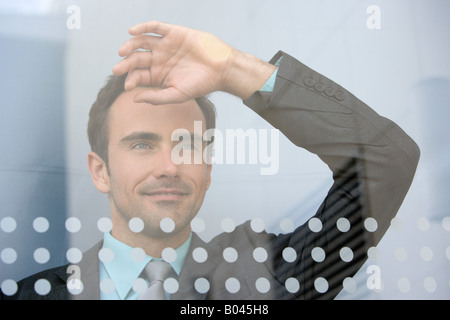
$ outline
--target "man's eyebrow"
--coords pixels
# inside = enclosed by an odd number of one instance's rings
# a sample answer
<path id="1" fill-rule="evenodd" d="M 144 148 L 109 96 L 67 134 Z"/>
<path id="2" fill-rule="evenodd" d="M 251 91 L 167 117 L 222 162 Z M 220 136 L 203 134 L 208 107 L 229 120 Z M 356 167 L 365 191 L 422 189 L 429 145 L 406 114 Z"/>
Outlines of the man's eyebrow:
<path id="1" fill-rule="evenodd" d="M 157 142 L 162 140 L 162 136 L 158 134 L 150 132 L 134 132 L 124 137 L 120 140 L 120 143 L 124 143 L 136 141 L 141 140 L 149 141 L 153 141 Z"/>

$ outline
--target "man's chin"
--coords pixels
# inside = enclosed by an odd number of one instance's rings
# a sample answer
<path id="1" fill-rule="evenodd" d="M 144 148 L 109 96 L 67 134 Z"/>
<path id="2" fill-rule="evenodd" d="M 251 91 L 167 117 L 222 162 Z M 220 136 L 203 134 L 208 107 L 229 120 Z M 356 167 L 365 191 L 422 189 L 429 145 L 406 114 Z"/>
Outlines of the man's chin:
<path id="1" fill-rule="evenodd" d="M 149 235 L 153 235 L 159 237 L 170 237 L 176 234 L 185 228 L 191 222 L 184 219 L 180 219 L 180 217 L 176 211 L 172 210 L 168 211 L 164 210 L 158 210 L 158 214 L 153 213 L 152 219 L 143 219 L 144 224 L 144 228 L 143 232 L 145 232 Z"/>

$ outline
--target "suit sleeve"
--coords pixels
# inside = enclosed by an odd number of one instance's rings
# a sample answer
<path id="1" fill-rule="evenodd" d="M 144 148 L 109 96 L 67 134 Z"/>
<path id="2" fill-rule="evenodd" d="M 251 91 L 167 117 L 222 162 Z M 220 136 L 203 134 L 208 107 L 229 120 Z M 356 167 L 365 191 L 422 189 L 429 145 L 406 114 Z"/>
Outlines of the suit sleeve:
<path id="1" fill-rule="evenodd" d="M 310 228 L 308 223 L 299 227 L 292 233 L 275 237 L 271 242 L 272 251 L 271 268 L 276 278 L 283 283 L 289 278 L 294 277 L 300 282 L 300 290 L 296 293 L 297 298 L 312 299 L 332 299 L 341 291 L 343 279 L 354 275 L 367 259 L 367 249 L 378 244 L 400 207 L 413 179 L 419 158 L 419 149 L 413 140 L 396 124 L 380 115 L 336 83 L 306 66 L 280 50 L 270 62 L 273 63 L 283 58 L 279 68 L 273 92 L 259 91 L 243 102 L 285 135 L 292 143 L 315 154 L 328 165 L 333 174 L 334 183 L 314 217 L 320 221 L 319 228 Z M 296 260 L 287 262 L 283 257 L 283 250 L 288 247 L 296 250 Z M 317 247 L 326 255 L 322 261 L 313 260 L 311 253 Z M 350 226 L 349 230 L 338 229 L 339 222 Z M 322 282 L 327 290 L 319 289 L 317 279 Z M 350 258 L 343 259 L 342 249 Z"/>

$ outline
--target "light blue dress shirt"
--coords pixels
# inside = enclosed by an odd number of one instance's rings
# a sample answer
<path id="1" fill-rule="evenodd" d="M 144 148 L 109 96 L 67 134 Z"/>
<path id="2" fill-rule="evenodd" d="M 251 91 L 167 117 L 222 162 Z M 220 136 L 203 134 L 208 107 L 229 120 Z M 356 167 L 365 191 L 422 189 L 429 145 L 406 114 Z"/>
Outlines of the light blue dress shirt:
<path id="1" fill-rule="evenodd" d="M 142 249 L 135 249 L 123 243 L 112 236 L 110 232 L 106 232 L 104 236 L 103 246 L 99 253 L 100 291 L 100 300 L 135 300 L 140 295 L 132 289 L 134 281 L 140 276 L 148 262 L 154 259 L 159 260 L 145 254 Z M 189 238 L 179 247 L 175 250 L 176 256 L 175 260 L 170 263 L 175 272 L 179 275 L 181 271 L 185 259 L 188 252 L 192 237 L 192 233 Z"/>
<path id="2" fill-rule="evenodd" d="M 100 254 L 104 259 L 100 258 L 99 268 L 100 276 L 100 300 L 135 300 L 140 295 L 132 289 L 134 281 L 140 276 L 148 262 L 155 258 L 149 256 L 145 254 L 141 254 L 133 248 L 114 238 L 109 231 L 104 236 L 103 246 Z M 176 259 L 170 263 L 175 272 L 179 275 L 183 266 L 190 244 L 192 237 L 192 233 L 187 241 L 175 250 L 176 254 Z M 278 71 L 278 67 L 265 84 L 260 91 L 271 92 L 274 87 Z M 275 65 L 279 66 L 282 58 L 280 58 Z"/>
<path id="3" fill-rule="evenodd" d="M 273 91 L 275 84 L 278 71 L 278 68 L 277 68 L 265 84 L 260 90 L 260 91 L 271 92 Z M 282 59 L 282 56 L 274 65 L 278 67 L 280 64 Z"/>

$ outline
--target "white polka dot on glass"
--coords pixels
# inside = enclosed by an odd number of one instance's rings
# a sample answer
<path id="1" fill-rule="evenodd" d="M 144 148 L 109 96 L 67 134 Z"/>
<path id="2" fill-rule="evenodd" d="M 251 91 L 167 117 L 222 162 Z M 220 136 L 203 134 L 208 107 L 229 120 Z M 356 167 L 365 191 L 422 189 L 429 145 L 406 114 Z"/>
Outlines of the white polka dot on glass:
<path id="1" fill-rule="evenodd" d="M 0 222 L 0 227 L 3 232 L 7 233 L 11 233 L 15 231 L 17 227 L 17 223 L 15 219 L 11 217 L 4 217 Z"/>
<path id="2" fill-rule="evenodd" d="M 408 293 L 409 292 L 411 288 L 411 284 L 408 278 L 404 277 L 400 277 L 397 282 L 397 286 L 400 292 L 404 293 Z"/>
<path id="3" fill-rule="evenodd" d="M 175 261 L 177 257 L 177 254 L 175 249 L 173 248 L 168 247 L 168 248 L 163 249 L 162 254 L 162 259 L 169 263 L 171 263 Z"/>
<path id="4" fill-rule="evenodd" d="M 428 219 L 424 217 L 420 217 L 422 218 L 417 219 L 417 228 L 421 231 L 428 231 L 430 227 L 430 223 Z"/>
<path id="5" fill-rule="evenodd" d="M 432 260 L 433 258 L 433 252 L 431 248 L 426 246 L 425 246 L 420 249 L 420 257 L 421 257 L 423 261 L 428 262 Z"/>
<path id="6" fill-rule="evenodd" d="M 348 247 L 344 247 L 340 250 L 339 255 L 340 253 L 340 258 L 345 262 L 349 262 L 353 260 L 353 250 Z"/>
<path id="7" fill-rule="evenodd" d="M 112 221 L 110 218 L 106 217 L 101 217 L 103 218 L 98 219 L 97 223 L 97 227 L 99 231 L 103 233 L 108 232 L 110 232 L 112 229 Z"/>
<path id="8" fill-rule="evenodd" d="M 402 262 L 407 260 L 408 255 L 406 249 L 403 247 L 397 247 L 395 250 L 395 257 L 397 261 Z"/>
<path id="9" fill-rule="evenodd" d="M 443 230 L 450 231 L 450 217 L 445 217 L 442 221 L 442 227 L 445 229 Z"/>
<path id="10" fill-rule="evenodd" d="M 436 280 L 432 277 L 428 277 L 424 279 L 424 288 L 427 292 L 432 293 L 434 293 L 435 292 L 437 288 L 437 284 Z"/>
<path id="11" fill-rule="evenodd" d="M 81 229 L 81 222 L 78 218 L 74 217 L 71 217 L 67 219 L 65 223 L 66 230 L 72 233 L 75 233 L 80 231 Z"/>
<path id="12" fill-rule="evenodd" d="M 206 261 L 208 256 L 207 252 L 204 248 L 198 247 L 193 250 L 192 255 L 194 260 L 199 263 L 202 263 Z"/>
<path id="13" fill-rule="evenodd" d="M 262 278 L 258 278 L 255 283 L 255 288 L 256 286 L 257 291 L 263 294 L 268 293 L 271 287 L 269 280 L 267 278 L 261 277 Z"/>
<path id="14" fill-rule="evenodd" d="M 225 282 L 225 286 L 226 290 L 230 293 L 237 293 L 240 289 L 240 284 L 239 280 L 233 277 L 229 277 Z"/>
<path id="15" fill-rule="evenodd" d="M 349 277 L 348 277 L 344 279 L 343 284 L 343 289 L 348 292 L 351 293 L 355 292 L 357 287 L 357 283 L 356 282 L 353 278 Z"/>
<path id="16" fill-rule="evenodd" d="M 221 225 L 222 230 L 227 233 L 230 233 L 234 231 L 236 226 L 234 221 L 232 219 L 228 218 L 222 220 Z"/>
<path id="17" fill-rule="evenodd" d="M 370 217 L 366 219 L 365 219 L 364 223 L 364 227 L 365 227 L 367 231 L 371 232 L 375 232 L 376 231 L 378 227 L 378 223 L 377 222 L 374 218 Z"/>
<path id="18" fill-rule="evenodd" d="M 308 226 L 311 231 L 317 233 L 321 231 L 323 226 L 322 227 L 322 222 L 317 218 L 311 218 L 308 222 Z"/>
<path id="19" fill-rule="evenodd" d="M 318 247 L 315 247 L 311 252 L 311 256 L 314 261 L 318 262 L 322 262 L 324 261 L 326 256 L 325 252 L 322 248 Z"/>
<path id="20" fill-rule="evenodd" d="M 108 278 L 104 279 L 100 282 L 100 289 L 103 293 L 108 294 L 113 293 L 115 290 L 115 284 L 113 280 Z"/>
<path id="21" fill-rule="evenodd" d="M 11 279 L 5 279 L 1 284 L 1 289 L 4 295 L 11 296 L 13 295 L 17 292 L 18 288 L 17 282 Z"/>
<path id="22" fill-rule="evenodd" d="M 179 288 L 179 285 L 178 281 L 174 278 L 169 278 L 165 280 L 163 285 L 166 292 L 170 294 L 173 294 L 177 292 Z"/>
<path id="23" fill-rule="evenodd" d="M 399 232 L 403 230 L 404 226 L 404 220 L 399 217 L 394 217 L 391 221 L 390 225 L 391 225 L 392 230 Z"/>
<path id="24" fill-rule="evenodd" d="M 138 278 L 133 281 L 132 286 L 133 291 L 134 291 L 139 294 L 141 294 L 146 291 L 148 287 L 147 282 L 145 279 L 141 278 Z"/>
<path id="25" fill-rule="evenodd" d="M 38 217 L 33 220 L 33 227 L 35 231 L 39 233 L 43 233 L 47 231 L 49 228 L 49 221 L 44 217 Z"/>
<path id="26" fill-rule="evenodd" d="M 368 258 L 372 261 L 374 261 L 375 262 L 380 260 L 381 258 L 381 252 L 379 248 L 375 247 L 370 247 L 367 251 Z"/>
<path id="27" fill-rule="evenodd" d="M 317 292 L 322 293 L 323 293 L 327 292 L 329 287 L 328 282 L 325 278 L 321 277 L 317 277 L 314 282 L 314 286 Z"/>
<path id="28" fill-rule="evenodd" d="M 346 218 L 339 218 L 336 223 L 338 230 L 344 233 L 349 231 L 351 226 L 349 220 Z"/>
<path id="29" fill-rule="evenodd" d="M 44 264 L 48 262 L 50 259 L 50 252 L 45 248 L 39 248 L 35 250 L 33 254 L 33 257 L 36 262 L 40 264 Z"/>
<path id="30" fill-rule="evenodd" d="M 100 261 L 104 263 L 109 263 L 113 261 L 114 259 L 114 253 L 112 249 L 105 247 L 104 247 L 99 251 L 98 256 Z"/>
<path id="31" fill-rule="evenodd" d="M 133 248 L 130 253 L 131 258 L 134 262 L 138 263 L 142 262 L 146 259 L 146 255 L 145 251 L 141 248 L 137 247 L 138 248 Z"/>
<path id="32" fill-rule="evenodd" d="M 129 224 L 129 228 L 132 232 L 136 233 L 140 233 L 144 228 L 144 223 L 142 219 L 137 217 L 133 217 L 135 218 L 130 219 Z"/>
<path id="33" fill-rule="evenodd" d="M 166 233 L 170 233 L 174 231 L 175 229 L 175 224 L 174 220 L 168 217 L 164 217 L 166 218 L 161 219 L 160 223 L 160 227 L 162 231 Z"/>
<path id="34" fill-rule="evenodd" d="M 40 279 L 35 282 L 34 287 L 35 292 L 40 295 L 43 296 L 47 295 L 51 290 L 51 285 L 49 281 L 45 279 Z"/>
<path id="35" fill-rule="evenodd" d="M 193 232 L 200 233 L 204 231 L 206 227 L 205 221 L 202 219 L 198 217 L 194 217 L 196 218 L 192 219 L 190 225 Z"/>
<path id="36" fill-rule="evenodd" d="M 268 255 L 266 249 L 262 248 L 263 247 L 258 247 L 253 250 L 253 256 L 254 260 L 260 263 L 262 263 L 266 261 L 268 257 Z"/>
<path id="37" fill-rule="evenodd" d="M 81 250 L 77 248 L 69 248 L 66 253 L 66 257 L 69 262 L 73 264 L 78 264 L 82 259 L 82 257 L 83 255 Z"/>
<path id="38" fill-rule="evenodd" d="M 286 247 L 282 252 L 282 256 L 285 261 L 290 263 L 294 262 L 297 258 L 297 254 L 294 248 L 290 247 Z"/>
<path id="39" fill-rule="evenodd" d="M 229 247 L 227 248 L 225 248 L 223 252 L 223 256 L 224 260 L 230 263 L 237 261 L 238 257 L 238 253 L 236 249 Z"/>
<path id="40" fill-rule="evenodd" d="M 199 278 L 195 281 L 194 286 L 196 291 L 202 294 L 204 294 L 208 292 L 210 288 L 210 284 L 208 280 L 205 278 Z"/>
<path id="41" fill-rule="evenodd" d="M 12 248 L 6 248 L 2 250 L 0 254 L 1 261 L 6 264 L 12 264 L 15 262 L 16 262 L 18 256 L 16 250 L 15 250 Z"/>
<path id="42" fill-rule="evenodd" d="M 300 288 L 300 284 L 298 280 L 296 278 L 290 277 L 285 282 L 285 286 L 287 291 L 291 293 L 296 293 L 298 292 Z"/>
<path id="43" fill-rule="evenodd" d="M 263 220 L 258 218 L 254 218 L 256 219 L 251 220 L 250 226 L 251 224 L 251 229 L 256 233 L 260 233 L 265 230 L 265 225 Z"/>
<path id="44" fill-rule="evenodd" d="M 73 295 L 78 295 L 82 293 L 84 289 L 84 285 L 81 280 L 76 278 L 73 278 L 68 281 L 66 286 L 67 286 L 68 291 Z"/>
<path id="45" fill-rule="evenodd" d="M 282 220 L 281 218 L 280 225 L 281 231 L 284 233 L 290 233 L 294 231 L 295 230 L 295 226 L 292 220 L 288 218 L 283 218 Z"/>

